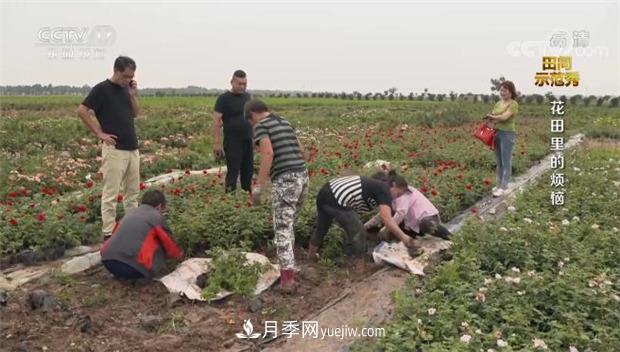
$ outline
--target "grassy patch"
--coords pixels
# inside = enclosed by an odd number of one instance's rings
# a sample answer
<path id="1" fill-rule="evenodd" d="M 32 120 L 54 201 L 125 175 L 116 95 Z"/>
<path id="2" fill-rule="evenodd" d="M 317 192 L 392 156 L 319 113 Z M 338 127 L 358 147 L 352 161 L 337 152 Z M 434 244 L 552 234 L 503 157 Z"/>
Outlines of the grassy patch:
<path id="1" fill-rule="evenodd" d="M 500 219 L 480 224 L 474 221 L 465 226 L 457 237 L 453 249 L 454 259 L 441 265 L 432 277 L 421 280 L 412 277 L 406 289 L 396 294 L 397 310 L 395 320 L 387 326 L 387 338 L 354 347 L 359 351 L 478 351 L 482 350 L 521 351 L 546 347 L 552 351 L 568 351 L 571 346 L 581 351 L 616 351 L 620 343 L 620 252 L 620 203 L 618 197 L 620 182 L 620 150 L 616 142 L 588 144 L 566 155 L 567 199 L 564 207 L 551 207 L 549 196 L 551 189 L 547 178 L 515 201 L 516 212 L 507 214 Z"/>

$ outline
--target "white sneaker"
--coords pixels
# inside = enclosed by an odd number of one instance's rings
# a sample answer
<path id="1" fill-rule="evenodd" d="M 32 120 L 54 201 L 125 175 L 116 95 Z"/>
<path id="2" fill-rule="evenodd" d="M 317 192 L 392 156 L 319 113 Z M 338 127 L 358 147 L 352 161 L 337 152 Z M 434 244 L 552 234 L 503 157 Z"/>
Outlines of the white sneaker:
<path id="1" fill-rule="evenodd" d="M 503 195 L 504 191 L 503 189 L 499 188 L 496 189 L 496 190 L 492 192 L 492 195 L 495 197 L 499 197 Z"/>

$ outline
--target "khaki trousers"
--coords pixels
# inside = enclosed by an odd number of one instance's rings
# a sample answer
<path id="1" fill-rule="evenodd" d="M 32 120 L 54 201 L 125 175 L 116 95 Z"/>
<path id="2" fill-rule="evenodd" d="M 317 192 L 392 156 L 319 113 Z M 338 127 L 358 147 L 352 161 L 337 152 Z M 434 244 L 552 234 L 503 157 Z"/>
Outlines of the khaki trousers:
<path id="1" fill-rule="evenodd" d="M 103 233 L 110 233 L 113 231 L 116 219 L 117 198 L 119 194 L 123 194 L 123 204 L 125 213 L 138 206 L 138 202 L 140 178 L 139 164 L 140 162 L 139 152 L 137 149 L 133 151 L 118 150 L 113 146 L 108 145 L 104 143 L 102 146 L 102 165 L 101 170 L 103 174 L 103 186 L 101 202 L 102 230 Z"/>

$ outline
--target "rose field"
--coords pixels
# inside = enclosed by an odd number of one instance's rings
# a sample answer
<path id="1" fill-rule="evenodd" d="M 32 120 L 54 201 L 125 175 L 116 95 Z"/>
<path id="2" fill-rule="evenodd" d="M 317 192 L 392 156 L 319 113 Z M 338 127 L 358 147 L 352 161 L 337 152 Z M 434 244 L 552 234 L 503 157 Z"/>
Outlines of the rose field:
<path id="1" fill-rule="evenodd" d="M 611 351 L 620 343 L 617 322 L 620 318 L 620 276 L 618 188 L 620 109 L 604 104 L 567 103 L 565 140 L 578 133 L 586 134 L 586 145 L 567 154 L 567 206 L 554 208 L 550 206 L 548 177 L 515 200 L 516 211 L 488 222 L 476 216 L 474 204 L 489 195 L 495 183 L 495 154 L 471 135 L 494 104 L 492 99 L 416 100 L 358 100 L 327 98 L 263 97 L 277 113 L 290 120 L 299 134 L 310 174 L 309 192 L 295 229 L 297 251 L 306 246 L 314 227 L 316 192 L 332 177 L 351 174 L 369 175 L 380 169 L 394 168 L 433 202 L 445 223 L 464 211 L 474 214 L 458 235 L 450 252 L 453 260 L 443 263 L 424 279 L 410 279 L 405 290 L 395 294 L 396 309 L 393 321 L 386 325 L 387 337 L 353 346 L 362 351 L 533 350 L 546 344 L 550 350 Z M 82 97 L 74 96 L 6 97 L 0 97 L 0 269 L 31 265 L 58 259 L 68 248 L 101 243 L 100 196 L 102 182 L 100 145 L 75 114 Z M 68 306 L 103 322 L 94 330 L 72 332 L 66 341 L 62 340 L 65 317 L 49 318 L 20 310 L 16 304 L 6 315 L 8 323 L 0 326 L 0 332 L 15 350 L 25 342 L 29 350 L 103 350 L 217 350 L 239 330 L 246 313 L 260 321 L 272 317 L 299 317 L 333 298 L 347 282 L 357 280 L 342 266 L 340 229 L 333 226 L 322 251 L 320 289 L 313 285 L 305 287 L 306 306 L 289 297 L 267 292 L 260 313 L 247 313 L 248 297 L 235 296 L 221 305 L 200 305 L 199 312 L 211 313 L 209 320 L 193 316 L 193 305 L 167 307 L 162 287 L 138 288 L 136 294 L 101 273 L 78 278 L 56 274 L 40 285 L 66 301 Z M 156 187 L 164 191 L 168 200 L 167 217 L 174 237 L 188 256 L 199 257 L 214 249 L 240 249 L 264 253 L 275 263 L 270 201 L 254 207 L 246 193 L 224 194 L 224 172 L 206 173 L 218 166 L 212 154 L 212 120 L 215 97 L 144 97 L 140 97 L 141 113 L 136 123 L 140 146 L 142 190 Z M 550 104 L 533 99 L 522 100 L 517 122 L 517 139 L 513 155 L 513 175 L 522 174 L 550 153 Z M 164 323 L 148 332 L 136 327 L 136 314 L 156 309 L 162 312 Z M 215 343 L 185 342 L 186 337 L 204 338 L 192 325 L 225 325 L 215 332 L 204 333 Z M 147 184 L 146 179 L 179 170 L 181 175 L 165 185 Z M 142 342 L 158 333 L 167 336 L 160 344 Z M 124 331 L 106 326 L 104 320 L 114 323 L 122 321 Z M 103 348 L 93 347 L 103 341 L 99 334 L 111 338 Z M 128 337 L 137 337 L 136 345 L 123 345 Z M 24 327 L 19 327 L 26 314 L 34 314 Z M 142 301 L 137 307 L 128 308 L 132 299 Z M 119 313 L 108 317 L 109 304 Z M 118 194 L 120 211 L 124 195 Z"/>
<path id="2" fill-rule="evenodd" d="M 620 344 L 620 264 L 620 203 L 618 197 L 620 186 L 620 143 L 616 142 L 586 142 L 584 146 L 567 154 L 568 165 L 566 173 L 570 183 L 567 189 L 569 200 L 564 207 L 549 206 L 549 185 L 542 183 L 526 194 L 520 196 L 506 217 L 481 224 L 473 220 L 461 231 L 452 250 L 454 259 L 438 268 L 427 280 L 411 280 L 407 289 L 397 295 L 397 318 L 387 329 L 392 333 L 374 345 L 359 346 L 359 351 L 400 351 L 404 350 L 443 351 L 617 351 Z"/>
<path id="3" fill-rule="evenodd" d="M 304 147 L 311 178 L 310 192 L 301 217 L 297 233 L 301 245 L 311 232 L 315 191 L 330 177 L 363 171 L 365 163 L 383 159 L 402 172 L 412 184 L 427 194 L 438 207 L 445 221 L 471 205 L 494 186 L 495 164 L 493 154 L 470 135 L 490 106 L 483 103 L 384 101 L 355 102 L 323 99 L 292 99 L 274 98 L 269 101 L 279 113 L 294 122 Z M 6 259 L 33 250 L 95 242 L 99 241 L 100 148 L 75 115 L 79 97 L 2 97 L 0 198 L 0 254 Z M 250 207 L 246 195 L 229 196 L 223 195 L 223 175 L 214 175 L 183 177 L 162 187 L 171 200 L 169 219 L 176 236 L 186 251 L 218 246 L 248 245 L 256 249 L 267 244 L 272 233 L 268 206 Z M 141 155 L 142 180 L 174 170 L 201 170 L 217 166 L 211 152 L 212 99 L 188 97 L 168 98 L 142 98 L 143 112 L 137 123 Z M 549 115 L 546 105 L 523 105 L 520 121 L 518 141 L 515 147 L 513 172 L 518 174 L 548 153 Z M 602 107 L 569 107 L 566 136 L 586 128 L 596 133 L 609 133 L 608 124 L 617 114 L 617 109 Z"/>

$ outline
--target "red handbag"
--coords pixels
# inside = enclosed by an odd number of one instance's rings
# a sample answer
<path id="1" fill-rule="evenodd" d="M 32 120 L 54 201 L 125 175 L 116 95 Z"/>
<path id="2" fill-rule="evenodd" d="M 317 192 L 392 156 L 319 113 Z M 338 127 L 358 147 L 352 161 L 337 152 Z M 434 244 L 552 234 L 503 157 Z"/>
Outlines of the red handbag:
<path id="1" fill-rule="evenodd" d="M 492 149 L 494 149 L 494 145 L 495 135 L 496 131 L 492 128 L 490 128 L 486 123 L 482 123 L 474 133 L 474 136 L 480 140 Z"/>

